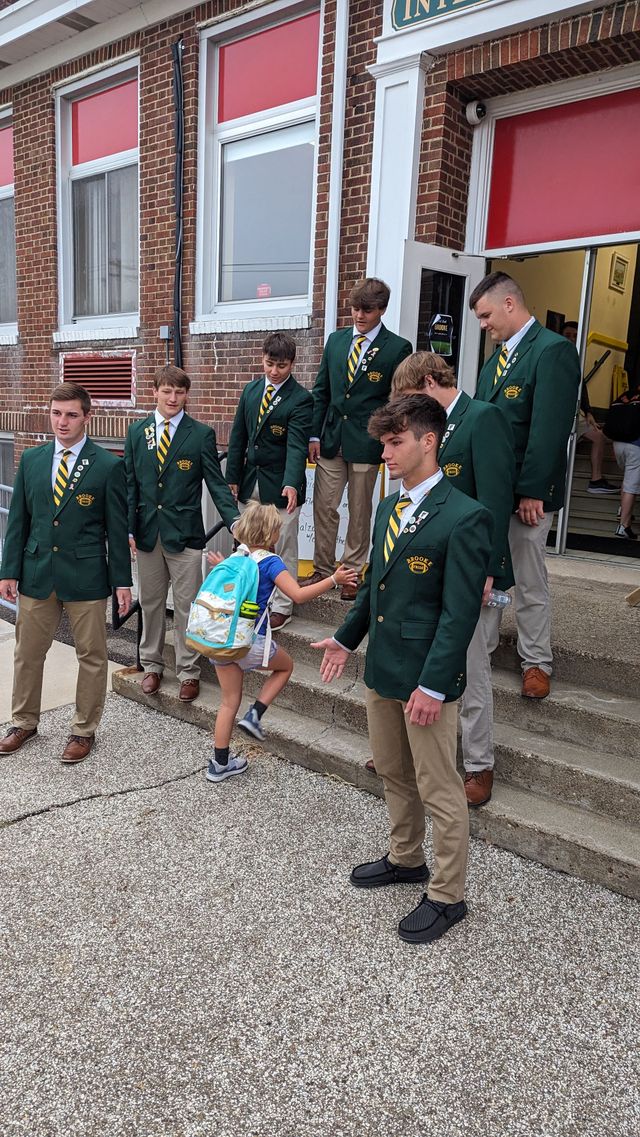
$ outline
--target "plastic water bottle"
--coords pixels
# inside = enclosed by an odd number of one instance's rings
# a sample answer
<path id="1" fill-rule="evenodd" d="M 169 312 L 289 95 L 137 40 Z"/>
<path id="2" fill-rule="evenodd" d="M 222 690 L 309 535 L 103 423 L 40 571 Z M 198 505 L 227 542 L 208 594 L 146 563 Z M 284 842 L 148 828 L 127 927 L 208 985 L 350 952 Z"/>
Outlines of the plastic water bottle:
<path id="1" fill-rule="evenodd" d="M 512 602 L 512 598 L 509 593 L 496 589 L 492 588 L 488 594 L 487 605 L 488 607 L 497 608 L 507 608 Z"/>

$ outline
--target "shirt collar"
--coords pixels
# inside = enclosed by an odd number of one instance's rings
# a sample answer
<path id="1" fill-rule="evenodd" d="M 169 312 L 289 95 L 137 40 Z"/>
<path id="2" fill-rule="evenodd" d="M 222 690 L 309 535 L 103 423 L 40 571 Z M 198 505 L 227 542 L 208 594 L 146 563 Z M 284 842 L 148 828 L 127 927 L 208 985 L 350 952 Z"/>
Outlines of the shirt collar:
<path id="1" fill-rule="evenodd" d="M 455 398 L 451 403 L 446 409 L 446 413 L 447 419 L 449 418 L 460 398 L 463 390 L 459 390 Z"/>
<path id="2" fill-rule="evenodd" d="M 180 410 L 179 412 L 168 420 L 171 428 L 177 428 L 185 413 L 184 410 Z M 155 421 L 157 427 L 163 427 L 165 420 L 156 406 L 155 413 Z"/>
<path id="3" fill-rule="evenodd" d="M 275 393 L 279 392 L 289 379 L 291 377 L 290 375 L 284 380 L 280 384 L 276 384 L 271 380 L 268 379 L 265 374 L 264 379 L 264 391 L 266 391 L 267 386 L 271 386 L 274 390 L 274 394 Z"/>
<path id="4" fill-rule="evenodd" d="M 508 354 L 510 355 L 535 322 L 535 317 L 532 316 L 523 326 L 523 327 L 505 342 Z"/>
<path id="5" fill-rule="evenodd" d="M 72 446 L 66 446 L 58 441 L 58 439 L 55 440 L 55 449 L 54 454 L 55 458 L 60 457 L 65 450 L 73 454 L 75 459 L 77 459 L 86 442 L 87 438 L 86 433 L 79 441 Z"/>
<path id="6" fill-rule="evenodd" d="M 442 471 L 439 467 L 435 473 L 411 489 L 407 489 L 402 481 L 400 487 L 400 495 L 409 497 L 413 505 L 419 504 L 426 494 L 431 490 L 441 481 L 444 475 Z"/>
<path id="7" fill-rule="evenodd" d="M 368 343 L 372 343 L 379 333 L 382 327 L 382 322 L 379 322 L 377 326 L 366 333 L 362 333 L 354 326 L 352 329 L 352 340 L 364 335 Z"/>

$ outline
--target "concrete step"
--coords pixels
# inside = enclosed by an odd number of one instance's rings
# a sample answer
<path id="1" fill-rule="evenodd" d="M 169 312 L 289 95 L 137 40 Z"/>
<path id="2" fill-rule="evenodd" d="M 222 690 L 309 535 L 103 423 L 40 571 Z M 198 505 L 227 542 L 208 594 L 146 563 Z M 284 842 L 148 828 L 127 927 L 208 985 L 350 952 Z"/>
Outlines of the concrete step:
<path id="1" fill-rule="evenodd" d="M 470 813 L 472 834 L 543 864 L 605 886 L 623 894 L 640 899 L 640 835 L 636 827 L 623 820 L 603 816 L 579 804 L 565 804 L 531 790 L 497 781 L 491 803 Z M 364 765 L 369 749 L 365 732 L 351 729 L 351 724 L 310 715 L 302 708 L 277 705 L 269 710 L 267 748 L 271 753 L 307 768 L 329 774 L 381 797 L 381 781 L 366 771 Z M 177 682 L 167 675 L 157 696 L 146 697 L 141 690 L 141 675 L 128 669 L 114 673 L 112 686 L 117 693 L 210 731 L 213 726 L 220 693 L 214 683 L 205 682 L 200 698 L 189 704 L 179 702 Z M 528 739 L 522 736 L 516 744 L 512 738 L 504 740 L 505 746 L 526 755 Z M 576 754 L 572 753 L 576 780 L 580 775 Z M 352 695 L 347 689 L 337 697 L 347 700 Z M 239 733 L 238 741 L 255 743 Z M 586 776 L 589 767 L 587 762 L 581 772 Z"/>

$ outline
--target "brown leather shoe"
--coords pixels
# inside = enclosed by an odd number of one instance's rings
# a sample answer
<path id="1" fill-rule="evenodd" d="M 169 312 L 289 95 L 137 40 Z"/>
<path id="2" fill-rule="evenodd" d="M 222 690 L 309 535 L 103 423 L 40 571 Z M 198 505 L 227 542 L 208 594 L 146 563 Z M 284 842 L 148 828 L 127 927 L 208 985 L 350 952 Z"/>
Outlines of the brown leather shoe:
<path id="1" fill-rule="evenodd" d="M 13 726 L 9 728 L 6 736 L 0 742 L 0 754 L 8 754 L 13 753 L 20 749 L 23 744 L 37 734 L 37 727 L 29 731 L 18 727 Z"/>
<path id="2" fill-rule="evenodd" d="M 141 687 L 144 694 L 151 695 L 157 693 L 162 680 L 162 675 L 155 672 L 148 672 L 143 676 Z"/>
<path id="3" fill-rule="evenodd" d="M 88 755 L 94 743 L 94 736 L 80 736 L 70 735 L 67 742 L 67 745 L 62 755 L 61 760 L 63 764 L 74 764 L 83 761 Z"/>
<path id="4" fill-rule="evenodd" d="M 305 578 L 301 583 L 301 587 L 305 587 L 317 583 L 326 579 L 326 575 L 318 571 L 314 571 L 311 575 Z"/>
<path id="5" fill-rule="evenodd" d="M 464 781 L 464 787 L 467 801 L 470 806 L 475 807 L 482 805 L 489 801 L 491 797 L 493 782 L 493 769 L 486 769 L 479 771 L 465 774 Z"/>
<path id="6" fill-rule="evenodd" d="M 353 601 L 357 597 L 358 585 L 354 585 L 344 584 L 340 594 L 340 599 L 346 601 Z"/>
<path id="7" fill-rule="evenodd" d="M 291 621 L 291 614 L 287 615 L 280 613 L 275 613 L 270 616 L 270 626 L 273 632 L 281 629 Z"/>
<path id="8" fill-rule="evenodd" d="M 530 667 L 523 672 L 522 690 L 521 693 L 523 697 L 535 699 L 542 699 L 548 696 L 550 692 L 550 678 L 544 671 L 537 667 Z"/>
<path id="9" fill-rule="evenodd" d="M 375 775 L 377 773 L 373 759 L 368 759 L 365 764 L 365 769 Z"/>
<path id="10" fill-rule="evenodd" d="M 183 681 L 182 680 L 179 693 L 179 698 L 181 701 L 188 702 L 192 701 L 198 697 L 200 690 L 200 685 L 199 680 L 192 679 Z"/>

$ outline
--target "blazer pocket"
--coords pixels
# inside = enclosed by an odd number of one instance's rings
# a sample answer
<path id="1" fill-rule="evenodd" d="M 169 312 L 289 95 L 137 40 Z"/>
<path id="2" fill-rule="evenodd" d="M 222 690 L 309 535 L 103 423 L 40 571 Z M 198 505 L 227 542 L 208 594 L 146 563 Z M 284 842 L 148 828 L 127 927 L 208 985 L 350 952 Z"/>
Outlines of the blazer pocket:
<path id="1" fill-rule="evenodd" d="M 401 638 L 413 640 L 431 640 L 435 633 L 438 621 L 434 620 L 421 621 L 419 620 L 409 620 L 401 623 L 400 628 Z"/>
<path id="2" fill-rule="evenodd" d="M 38 541 L 32 536 L 30 536 L 27 541 L 25 547 L 25 552 L 32 554 L 36 554 L 38 550 Z"/>
<path id="3" fill-rule="evenodd" d="M 100 545 L 88 545 L 75 548 L 75 557 L 81 559 L 96 557 L 106 558 L 106 550 L 104 546 Z"/>

